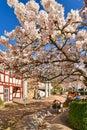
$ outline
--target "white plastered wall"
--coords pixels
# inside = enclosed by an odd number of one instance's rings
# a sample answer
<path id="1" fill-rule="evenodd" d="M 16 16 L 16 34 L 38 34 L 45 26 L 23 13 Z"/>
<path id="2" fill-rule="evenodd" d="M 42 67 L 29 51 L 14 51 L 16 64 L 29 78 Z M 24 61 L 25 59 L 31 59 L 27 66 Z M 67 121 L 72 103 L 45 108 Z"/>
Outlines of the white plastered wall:
<path id="1" fill-rule="evenodd" d="M 1 95 L 0 93 L 0 98 L 4 101 L 3 89 L 3 87 L 4 86 L 0 85 L 0 91 Z"/>

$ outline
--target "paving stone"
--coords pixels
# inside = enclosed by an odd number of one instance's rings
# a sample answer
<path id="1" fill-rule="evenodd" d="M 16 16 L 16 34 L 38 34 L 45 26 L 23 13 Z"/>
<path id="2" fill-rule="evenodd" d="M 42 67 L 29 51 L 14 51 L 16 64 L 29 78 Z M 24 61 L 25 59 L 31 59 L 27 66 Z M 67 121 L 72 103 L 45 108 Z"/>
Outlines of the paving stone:
<path id="1" fill-rule="evenodd" d="M 30 102 L 25 106 L 21 104 L 22 105 L 18 104 L 19 105 L 15 104 L 13 106 L 11 105 L 7 105 L 6 108 L 2 109 L 0 109 L 0 130 L 17 130 L 15 129 L 20 130 L 57 130 L 58 128 L 58 127 L 62 129 L 60 130 L 72 130 L 66 125 L 68 124 L 63 125 L 61 120 L 61 126 L 59 125 L 60 123 L 60 119 L 62 119 L 57 116 L 60 116 L 55 114 L 57 113 L 52 113 L 50 106 L 51 106 L 53 100 L 58 99 L 58 98 L 62 100 L 60 96 L 60 98 L 55 96 L 53 99 L 53 97 L 48 99 L 49 100 L 40 100 L 35 102 L 35 101 Z M 63 128 L 68 128 L 66 129 Z M 51 121 L 52 119 L 52 123 Z M 55 123 L 55 127 L 54 125 Z M 53 128 L 55 129 L 52 129 Z"/>

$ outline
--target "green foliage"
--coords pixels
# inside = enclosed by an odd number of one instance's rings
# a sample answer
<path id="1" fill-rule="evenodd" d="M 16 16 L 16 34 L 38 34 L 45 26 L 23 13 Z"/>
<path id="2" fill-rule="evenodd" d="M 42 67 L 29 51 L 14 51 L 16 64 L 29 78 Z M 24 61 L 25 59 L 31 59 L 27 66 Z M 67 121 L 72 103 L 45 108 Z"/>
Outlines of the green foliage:
<path id="1" fill-rule="evenodd" d="M 81 95 L 87 95 L 87 92 L 80 92 Z"/>
<path id="2" fill-rule="evenodd" d="M 3 102 L 1 98 L 0 99 L 0 106 L 3 105 Z"/>
<path id="3" fill-rule="evenodd" d="M 53 79 L 52 82 L 53 89 L 51 90 L 51 94 L 57 94 L 62 92 L 62 90 L 58 82 L 58 81 L 57 77 L 56 79 Z"/>
<path id="4" fill-rule="evenodd" d="M 61 91 L 61 88 L 55 88 L 57 89 L 52 89 L 51 92 L 51 94 L 56 94 L 61 93 L 62 89 Z"/>
<path id="5" fill-rule="evenodd" d="M 68 119 L 68 120 L 72 127 L 78 130 L 87 130 L 87 102 L 72 102 L 70 106 L 69 114 Z"/>

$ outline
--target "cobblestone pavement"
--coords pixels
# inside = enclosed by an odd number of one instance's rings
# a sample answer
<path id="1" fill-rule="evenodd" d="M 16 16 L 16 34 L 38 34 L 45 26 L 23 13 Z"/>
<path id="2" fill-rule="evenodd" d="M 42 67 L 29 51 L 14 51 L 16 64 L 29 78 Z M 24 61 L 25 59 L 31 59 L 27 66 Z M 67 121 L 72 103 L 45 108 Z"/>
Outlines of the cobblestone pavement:
<path id="1" fill-rule="evenodd" d="M 41 100 L 37 100 L 33 99 L 28 100 L 25 102 L 22 100 L 17 100 L 19 99 L 13 101 L 16 102 L 17 104 L 17 102 L 21 104 L 25 104 L 23 103 L 28 104 L 32 102 L 40 102 L 38 101 L 47 102 L 51 102 L 56 99 L 62 101 L 60 102 L 64 102 L 66 99 L 66 95 L 52 95 L 47 98 L 42 98 Z"/>
<path id="2" fill-rule="evenodd" d="M 12 105 L 8 107 L 8 106 L 4 109 L 0 110 L 0 130 L 73 130 L 68 126 L 67 121 L 67 109 L 63 112 L 60 114 L 52 113 L 52 110 L 50 106 L 52 105 L 52 101 L 56 99 L 61 100 L 59 101 L 64 102 L 66 98 L 66 96 L 64 95 L 58 95 L 54 96 L 50 96 L 50 97 L 46 99 L 44 98 L 40 100 L 30 100 L 25 103 L 21 100 L 14 101 L 21 105 Z"/>
<path id="3" fill-rule="evenodd" d="M 54 114 L 50 115 L 46 117 L 45 116 L 45 120 L 48 124 L 47 123 L 48 129 L 46 130 L 72 130 L 72 127 L 71 129 L 67 122 L 67 120 L 68 110 L 66 109 L 65 111 L 57 115 L 55 115 L 55 117 Z M 54 116 L 54 117 L 52 119 L 52 116 Z"/>

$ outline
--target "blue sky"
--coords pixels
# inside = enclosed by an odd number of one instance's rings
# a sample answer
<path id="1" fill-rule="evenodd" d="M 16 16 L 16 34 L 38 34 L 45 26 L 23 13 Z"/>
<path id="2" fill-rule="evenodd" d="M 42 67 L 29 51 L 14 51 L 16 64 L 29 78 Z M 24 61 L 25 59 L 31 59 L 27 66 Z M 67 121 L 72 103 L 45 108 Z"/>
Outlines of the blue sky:
<path id="1" fill-rule="evenodd" d="M 14 12 L 13 8 L 10 8 L 7 4 L 7 0 L 0 0 L 0 36 L 3 35 L 4 35 L 4 30 L 9 31 L 13 30 L 18 25 L 20 25 L 14 13 Z M 80 9 L 83 5 L 83 0 L 55 0 L 57 1 L 62 4 L 63 4 L 63 5 L 65 9 L 65 17 L 69 11 L 70 12 L 71 9 Z M 24 4 L 28 1 L 30 0 L 19 0 L 19 1 L 24 3 Z M 0 51 L 2 48 L 2 50 L 6 49 L 1 45 L 0 46 Z M 36 2 L 40 2 L 40 0 L 36 0 Z"/>

